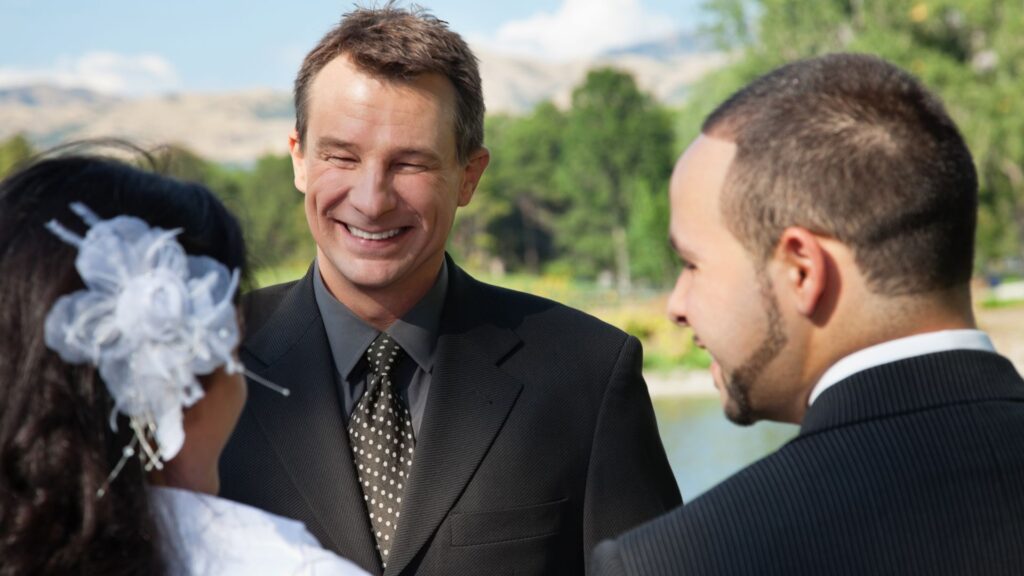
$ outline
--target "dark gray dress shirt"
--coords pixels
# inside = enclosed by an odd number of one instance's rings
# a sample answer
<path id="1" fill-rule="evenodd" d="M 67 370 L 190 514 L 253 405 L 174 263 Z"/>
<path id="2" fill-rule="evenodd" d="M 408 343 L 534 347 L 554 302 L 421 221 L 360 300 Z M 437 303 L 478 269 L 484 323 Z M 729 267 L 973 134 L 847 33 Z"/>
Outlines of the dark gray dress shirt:
<path id="1" fill-rule="evenodd" d="M 447 262 L 444 262 L 434 284 L 424 297 L 407 313 L 385 331 L 407 352 L 392 375 L 392 381 L 409 409 L 415 433 L 419 434 L 430 385 L 440 318 L 448 286 Z M 365 323 L 329 292 L 323 282 L 317 261 L 314 272 L 314 294 L 325 328 L 337 372 L 336 376 L 346 424 L 352 412 L 366 388 L 370 374 L 363 356 L 372 341 L 379 335 L 379 331 Z"/>

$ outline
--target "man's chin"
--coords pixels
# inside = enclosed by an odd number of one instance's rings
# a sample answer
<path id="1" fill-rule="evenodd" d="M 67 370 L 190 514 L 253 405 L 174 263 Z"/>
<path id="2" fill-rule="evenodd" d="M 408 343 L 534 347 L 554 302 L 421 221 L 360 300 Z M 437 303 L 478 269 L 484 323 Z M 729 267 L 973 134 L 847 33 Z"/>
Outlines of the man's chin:
<path id="1" fill-rule="evenodd" d="M 746 389 L 742 385 L 738 384 L 733 376 L 725 374 L 720 369 L 712 374 L 719 392 L 726 418 L 737 425 L 748 426 L 754 423 L 758 420 L 751 407 Z M 717 363 L 712 366 L 717 367 Z"/>
<path id="2" fill-rule="evenodd" d="M 367 294 L 378 293 L 389 289 L 396 284 L 401 284 L 402 271 L 383 262 L 375 262 L 365 266 L 354 266 L 350 263 L 342 268 L 335 267 L 333 273 L 325 273 L 322 266 L 321 270 L 328 287 L 334 292 L 336 287 L 344 292 L 356 291 Z"/>
<path id="3" fill-rule="evenodd" d="M 727 419 L 733 423 L 745 427 L 756 423 L 758 419 L 749 409 L 745 409 L 740 406 L 730 398 L 726 402 L 724 408 L 724 413 Z"/>
<path id="4" fill-rule="evenodd" d="M 368 295 L 378 295 L 382 296 L 386 294 L 407 292 L 412 290 L 400 278 L 376 276 L 362 276 L 354 275 L 347 278 L 348 284 L 358 292 Z"/>

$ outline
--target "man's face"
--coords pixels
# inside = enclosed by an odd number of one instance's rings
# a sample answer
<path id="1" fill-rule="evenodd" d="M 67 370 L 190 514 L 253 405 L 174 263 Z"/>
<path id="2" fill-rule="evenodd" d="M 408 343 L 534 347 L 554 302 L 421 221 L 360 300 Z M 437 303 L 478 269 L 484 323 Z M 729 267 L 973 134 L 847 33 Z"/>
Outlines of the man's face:
<path id="1" fill-rule="evenodd" d="M 735 154 L 734 143 L 701 135 L 689 148 L 677 164 L 670 185 L 671 220 L 670 235 L 675 249 L 685 264 L 669 300 L 668 311 L 671 318 L 692 328 L 698 345 L 707 349 L 713 358 L 711 372 L 728 418 L 736 423 L 749 424 L 763 417 L 773 417 L 776 405 L 786 403 L 783 387 L 775 385 L 781 374 L 780 355 L 785 348 L 787 339 L 771 279 L 763 266 L 756 266 L 750 255 L 726 227 L 720 208 L 720 199 L 727 172 Z"/>
<path id="2" fill-rule="evenodd" d="M 445 245 L 457 207 L 467 205 L 488 159 L 486 150 L 476 151 L 466 166 L 457 161 L 454 125 L 455 93 L 451 83 L 441 75 L 428 74 L 403 82 L 380 79 L 361 71 L 344 54 L 326 65 L 315 78 L 309 91 L 307 133 L 302 144 L 293 133 L 291 145 L 296 187 L 305 194 L 305 211 L 309 227 L 318 248 L 318 260 L 326 286 L 344 303 L 349 295 L 393 295 L 422 296 L 432 284 L 443 260 Z"/>

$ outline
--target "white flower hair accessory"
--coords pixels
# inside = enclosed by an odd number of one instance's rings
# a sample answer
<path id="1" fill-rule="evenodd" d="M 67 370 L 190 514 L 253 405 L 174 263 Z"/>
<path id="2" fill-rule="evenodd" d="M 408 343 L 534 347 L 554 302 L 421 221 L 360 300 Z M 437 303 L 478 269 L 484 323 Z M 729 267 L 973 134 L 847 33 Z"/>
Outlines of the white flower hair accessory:
<path id="1" fill-rule="evenodd" d="M 104 221 L 82 203 L 72 203 L 71 207 L 90 227 L 83 239 L 54 220 L 47 223 L 47 229 L 79 250 L 74 264 L 87 288 L 57 299 L 45 322 L 45 341 L 64 361 L 75 364 L 88 363 L 96 366 L 115 403 L 109 422 L 115 432 L 118 412 L 127 416 L 135 435 L 107 482 L 112 481 L 138 445 L 146 470 L 161 469 L 163 463 L 177 455 L 183 444 L 182 410 L 204 397 L 197 375 L 208 375 L 223 365 L 229 373 L 248 372 L 232 354 L 239 341 L 238 323 L 232 298 L 239 284 L 239 270 L 231 271 L 211 257 L 187 255 L 176 237 L 182 230 L 163 230 L 133 216 L 120 216 Z M 287 396 L 288 390 L 255 378 Z"/>

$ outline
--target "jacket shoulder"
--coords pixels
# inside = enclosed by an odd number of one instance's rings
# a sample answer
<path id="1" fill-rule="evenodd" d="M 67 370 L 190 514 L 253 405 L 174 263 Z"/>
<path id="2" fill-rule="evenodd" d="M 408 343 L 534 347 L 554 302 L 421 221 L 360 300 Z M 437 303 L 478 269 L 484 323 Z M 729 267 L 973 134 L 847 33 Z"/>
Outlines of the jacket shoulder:
<path id="1" fill-rule="evenodd" d="M 293 289 L 302 280 L 297 280 L 253 290 L 243 295 L 241 301 L 241 312 L 244 319 L 246 333 L 254 335 L 273 314 L 284 300 L 289 291 Z"/>
<path id="2" fill-rule="evenodd" d="M 697 573 L 706 574 L 870 574 L 899 572 L 910 564 L 929 574 L 963 573 L 953 567 L 972 566 L 971 573 L 1019 574 L 1019 562 L 1009 572 L 1000 561 L 1013 549 L 1024 562 L 1024 541 L 1017 516 L 1007 510 L 1019 510 L 1020 490 L 1008 490 L 1007 478 L 1019 478 L 1023 460 L 1016 456 L 998 461 L 993 458 L 986 432 L 996 420 L 1007 425 L 1001 436 L 1014 437 L 1011 431 L 1020 429 L 1022 418 L 1019 402 L 984 402 L 984 409 L 1000 412 L 999 418 L 983 417 L 979 403 L 865 421 L 799 436 L 684 506 L 624 534 L 617 540 L 626 564 L 645 574 Z M 896 558 L 911 563 L 898 566 Z M 986 537 L 977 537 L 982 526 Z"/>
<path id="3" fill-rule="evenodd" d="M 608 339 L 620 342 L 626 339 L 628 335 L 620 329 L 588 313 L 547 298 L 515 290 L 475 281 L 479 303 L 486 312 L 495 317 L 497 322 L 520 332 L 529 332 L 550 330 L 571 331 L 581 334 L 587 334 L 588 338 Z"/>
<path id="4" fill-rule="evenodd" d="M 778 573 L 759 563 L 765 560 L 765 550 L 774 547 L 774 523 L 789 524 L 774 514 L 776 506 L 763 504 L 765 499 L 777 498 L 786 502 L 776 504 L 783 509 L 800 504 L 783 496 L 774 489 L 777 479 L 769 456 L 728 479 L 692 501 L 619 536 L 615 542 L 622 564 L 631 567 L 630 573 L 665 575 L 681 573 L 734 574 Z"/>

